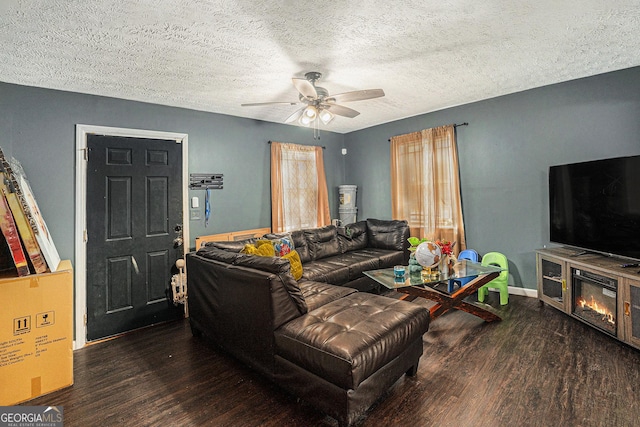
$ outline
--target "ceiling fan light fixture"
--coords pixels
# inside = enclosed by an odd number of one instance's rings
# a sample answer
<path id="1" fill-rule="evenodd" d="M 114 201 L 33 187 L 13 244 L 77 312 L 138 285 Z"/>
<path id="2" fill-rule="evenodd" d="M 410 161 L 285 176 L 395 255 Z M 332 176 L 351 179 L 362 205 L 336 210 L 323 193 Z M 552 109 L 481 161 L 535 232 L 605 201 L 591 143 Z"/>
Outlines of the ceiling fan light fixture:
<path id="1" fill-rule="evenodd" d="M 321 124 L 327 125 L 337 116 L 351 118 L 358 116 L 360 112 L 339 104 L 343 102 L 360 101 L 385 96 L 383 89 L 369 89 L 352 91 L 330 95 L 328 89 L 315 85 L 322 75 L 320 72 L 307 72 L 304 78 L 291 78 L 292 82 L 298 93 L 298 102 L 287 102 L 277 101 L 273 102 L 240 104 L 244 106 L 257 106 L 279 104 L 286 104 L 291 105 L 302 104 L 304 105 L 286 118 L 285 123 L 293 123 L 297 121 L 300 125 L 313 128 L 314 134 L 314 139 L 319 139 L 319 131 Z"/>
<path id="2" fill-rule="evenodd" d="M 317 116 L 317 110 L 314 106 L 310 105 L 308 106 L 307 106 L 304 112 L 304 116 L 308 117 L 310 120 L 314 120 Z"/>
<path id="3" fill-rule="evenodd" d="M 334 117 L 334 116 L 330 111 L 326 110 L 322 110 L 319 115 L 320 119 L 325 125 L 329 123 Z"/>
<path id="4" fill-rule="evenodd" d="M 303 114 L 300 116 L 299 123 L 302 124 L 304 126 L 309 126 L 312 121 L 312 120 L 307 114 Z"/>

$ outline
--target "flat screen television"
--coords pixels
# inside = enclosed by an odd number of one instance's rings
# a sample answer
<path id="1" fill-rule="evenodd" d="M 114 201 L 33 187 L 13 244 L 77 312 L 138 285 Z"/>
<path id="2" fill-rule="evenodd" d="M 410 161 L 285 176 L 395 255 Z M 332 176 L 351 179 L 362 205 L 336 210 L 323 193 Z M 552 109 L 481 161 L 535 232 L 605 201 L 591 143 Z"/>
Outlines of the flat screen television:
<path id="1" fill-rule="evenodd" d="M 550 166 L 549 174 L 550 241 L 585 250 L 640 260 L 640 156 L 631 156 L 570 164 Z"/>

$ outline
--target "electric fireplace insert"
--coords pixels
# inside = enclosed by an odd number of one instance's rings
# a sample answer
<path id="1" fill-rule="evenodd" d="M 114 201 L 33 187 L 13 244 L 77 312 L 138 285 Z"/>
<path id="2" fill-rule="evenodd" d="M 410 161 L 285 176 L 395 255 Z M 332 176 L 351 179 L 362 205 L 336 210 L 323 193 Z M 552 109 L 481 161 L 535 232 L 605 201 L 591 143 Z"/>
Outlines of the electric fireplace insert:
<path id="1" fill-rule="evenodd" d="M 615 337 L 617 333 L 616 315 L 617 313 L 617 280 L 579 269 L 571 268 L 572 286 L 572 315 L 585 322 Z"/>

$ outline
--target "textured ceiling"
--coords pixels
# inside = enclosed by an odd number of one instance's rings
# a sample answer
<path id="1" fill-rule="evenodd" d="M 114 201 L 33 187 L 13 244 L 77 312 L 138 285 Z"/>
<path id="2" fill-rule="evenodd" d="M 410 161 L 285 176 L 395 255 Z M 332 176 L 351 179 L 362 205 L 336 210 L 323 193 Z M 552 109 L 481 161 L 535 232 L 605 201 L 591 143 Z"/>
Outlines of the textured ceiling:
<path id="1" fill-rule="evenodd" d="M 282 123 L 297 106 L 241 107 L 240 103 L 299 100 L 290 79 L 311 70 L 324 73 L 320 84 L 332 94 L 361 89 L 383 88 L 386 97 L 344 104 L 361 112 L 355 119 L 337 117 L 326 129 L 343 133 L 427 112 L 554 83 L 640 65 L 640 9 L 638 0 L 595 0 L 575 1 L 545 0 L 423 0 L 389 1 L 159 0 L 0 0 L 0 81 L 188 108 Z"/>

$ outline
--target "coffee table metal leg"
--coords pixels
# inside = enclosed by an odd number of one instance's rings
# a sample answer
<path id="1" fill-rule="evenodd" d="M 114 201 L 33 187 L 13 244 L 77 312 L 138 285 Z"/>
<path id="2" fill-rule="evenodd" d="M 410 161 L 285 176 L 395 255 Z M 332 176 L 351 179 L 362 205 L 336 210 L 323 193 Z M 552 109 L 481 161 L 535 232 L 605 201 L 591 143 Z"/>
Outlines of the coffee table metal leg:
<path id="1" fill-rule="evenodd" d="M 500 274 L 497 272 L 478 277 L 451 295 L 440 292 L 428 287 L 423 288 L 417 287 L 401 288 L 397 291 L 407 294 L 400 299 L 412 301 L 419 296 L 439 303 L 430 309 L 431 317 L 432 320 L 452 309 L 464 311 L 477 316 L 488 322 L 502 320 L 499 316 L 479 306 L 463 301 L 463 299 L 477 291 L 477 289 L 489 282 Z"/>

